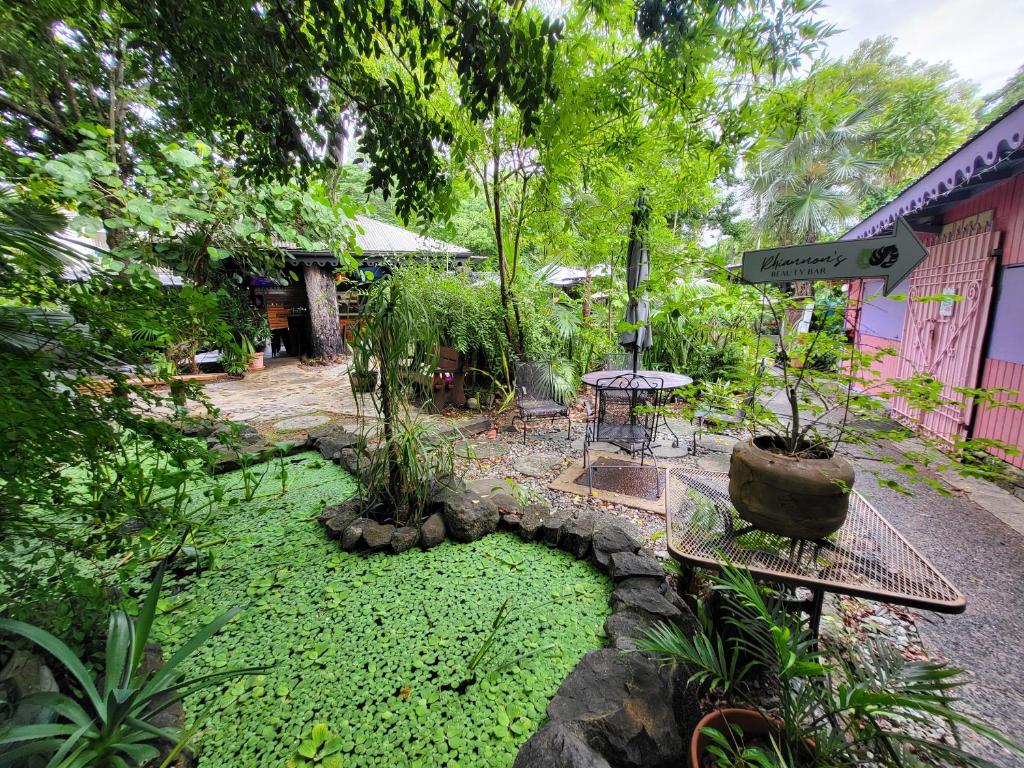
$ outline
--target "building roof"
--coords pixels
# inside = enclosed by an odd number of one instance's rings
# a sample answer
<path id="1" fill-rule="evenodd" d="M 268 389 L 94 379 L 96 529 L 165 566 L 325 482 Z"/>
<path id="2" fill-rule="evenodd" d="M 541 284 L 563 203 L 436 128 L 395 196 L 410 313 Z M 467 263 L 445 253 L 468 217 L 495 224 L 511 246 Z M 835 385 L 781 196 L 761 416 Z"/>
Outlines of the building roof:
<path id="1" fill-rule="evenodd" d="M 898 217 L 904 216 L 916 231 L 936 231 L 944 211 L 1024 169 L 1024 101 L 1021 101 L 987 126 L 941 162 L 907 187 L 894 199 L 874 212 L 843 235 L 840 240 L 852 240 L 875 236 L 890 230 Z"/>
<path id="2" fill-rule="evenodd" d="M 434 238 L 421 235 L 398 226 L 360 215 L 355 218 L 356 228 L 355 244 L 362 250 L 360 261 L 372 261 L 393 257 L 421 255 L 439 255 L 457 259 L 468 259 L 474 256 L 471 251 L 463 247 Z M 329 251 L 306 251 L 288 243 L 276 243 L 289 254 L 287 260 L 291 263 L 315 263 L 324 266 L 334 265 L 336 261 Z"/>
<path id="3" fill-rule="evenodd" d="M 548 265 L 537 270 L 536 275 L 545 282 L 551 285 L 564 288 L 581 284 L 585 281 L 587 273 L 586 269 L 579 267 L 556 265 Z M 591 277 L 606 277 L 609 271 L 607 264 L 598 264 L 590 272 Z"/>

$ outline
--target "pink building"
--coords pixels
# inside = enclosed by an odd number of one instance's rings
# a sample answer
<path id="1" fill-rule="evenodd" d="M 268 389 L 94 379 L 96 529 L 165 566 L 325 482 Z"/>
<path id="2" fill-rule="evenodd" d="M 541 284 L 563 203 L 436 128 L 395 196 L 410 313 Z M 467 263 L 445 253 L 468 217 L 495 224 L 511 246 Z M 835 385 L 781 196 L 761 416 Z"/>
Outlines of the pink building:
<path id="1" fill-rule="evenodd" d="M 856 240 L 890 232 L 897 217 L 904 216 L 929 250 L 929 255 L 896 290 L 911 300 L 893 301 L 880 296 L 881 281 L 864 280 L 850 284 L 851 322 L 858 348 L 868 351 L 891 347 L 897 352 L 883 361 L 880 372 L 886 377 L 905 377 L 917 372 L 927 372 L 943 383 L 945 396 L 954 402 L 931 413 L 920 413 L 901 400 L 893 401 L 893 416 L 947 441 L 960 437 L 990 438 L 1024 450 L 1024 410 L 989 406 L 958 396 L 957 388 L 1003 388 L 1017 391 L 1002 399 L 1024 404 L 1024 105 L 1022 101 L 886 204 L 851 229 L 841 240 Z M 956 293 L 962 300 L 915 302 L 914 297 Z M 991 449 L 994 454 L 1024 469 L 1024 456 Z"/>

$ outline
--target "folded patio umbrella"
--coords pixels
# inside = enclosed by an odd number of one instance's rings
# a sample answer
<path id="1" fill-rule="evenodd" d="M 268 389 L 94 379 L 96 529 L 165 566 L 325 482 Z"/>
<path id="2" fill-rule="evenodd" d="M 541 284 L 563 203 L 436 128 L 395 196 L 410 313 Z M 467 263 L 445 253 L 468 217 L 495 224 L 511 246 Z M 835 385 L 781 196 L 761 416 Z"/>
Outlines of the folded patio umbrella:
<path id="1" fill-rule="evenodd" d="M 641 287 L 650 277 L 650 256 L 646 241 L 646 230 L 650 209 L 642 192 L 633 210 L 630 228 L 630 237 L 627 255 L 627 288 L 629 299 L 624 320 L 635 328 L 621 333 L 619 339 L 620 345 L 633 354 L 633 371 L 636 372 L 641 351 L 652 347 L 649 303 L 646 289 L 641 291 Z"/>

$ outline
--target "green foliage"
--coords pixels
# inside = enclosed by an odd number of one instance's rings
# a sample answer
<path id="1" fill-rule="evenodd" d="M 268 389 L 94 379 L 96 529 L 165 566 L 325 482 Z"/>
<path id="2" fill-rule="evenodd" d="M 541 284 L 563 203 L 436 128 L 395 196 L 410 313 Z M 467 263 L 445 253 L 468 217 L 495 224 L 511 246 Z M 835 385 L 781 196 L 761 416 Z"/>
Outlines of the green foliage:
<path id="1" fill-rule="evenodd" d="M 894 196 L 905 184 L 944 158 L 975 130 L 976 86 L 959 78 L 947 63 L 929 64 L 894 54 L 895 39 L 881 37 L 864 41 L 845 60 L 818 62 L 805 76 L 778 86 L 768 98 L 766 112 L 768 128 L 747 159 L 747 183 L 754 194 L 760 234 L 770 241 L 792 244 L 836 237 L 856 215 L 865 215 Z"/>
<path id="2" fill-rule="evenodd" d="M 312 728 L 308 739 L 303 740 L 294 754 L 288 760 L 288 768 L 306 768 L 310 766 L 323 766 L 323 768 L 340 768 L 344 758 L 341 753 L 343 744 L 342 740 L 330 733 L 328 726 L 324 723 L 315 723 Z"/>
<path id="3" fill-rule="evenodd" d="M 717 283 L 704 278 L 686 277 L 666 289 L 662 297 L 656 298 L 651 320 L 653 347 L 647 354 L 648 363 L 665 369 L 685 372 L 699 387 L 717 380 L 736 382 L 741 380 L 752 365 L 756 351 L 755 320 L 761 311 L 757 300 L 748 289 L 731 282 Z"/>
<path id="4" fill-rule="evenodd" d="M 467 274 L 447 272 L 428 267 L 411 266 L 401 270 L 392 279 L 401 281 L 406 289 L 424 308 L 427 314 L 424 322 L 431 324 L 436 330 L 441 343 L 463 353 L 470 367 L 485 370 L 502 379 L 512 353 L 510 344 L 504 333 L 498 286 L 490 282 L 473 284 Z"/>
<path id="5" fill-rule="evenodd" d="M 990 727 L 954 710 L 954 690 L 962 684 L 961 672 L 942 663 L 904 660 L 897 649 L 880 641 L 871 642 L 832 665 L 824 661 L 799 617 L 787 612 L 782 596 L 763 592 L 748 572 L 726 565 L 713 582 L 725 602 L 724 623 L 717 628 L 705 620 L 703 632 L 691 639 L 664 622 L 647 632 L 637 650 L 654 653 L 667 663 L 688 665 L 692 680 L 713 686 L 728 697 L 757 710 L 780 725 L 772 736 L 774 753 L 743 757 L 749 762 L 732 763 L 735 747 L 716 738 L 719 765 L 788 765 L 835 766 L 860 765 L 867 758 L 882 766 L 904 766 L 912 751 L 944 765 L 986 766 L 991 764 L 949 744 L 915 736 L 903 728 L 887 726 L 882 721 L 892 719 L 926 725 L 937 719 L 969 729 L 1024 757 L 1024 746 L 1015 744 Z M 766 711 L 756 693 L 745 687 L 754 670 L 764 668 L 780 680 L 778 711 Z M 738 660 L 744 657 L 751 660 L 741 667 Z"/>
<path id="6" fill-rule="evenodd" d="M 431 766 L 510 766 L 520 744 L 541 724 L 548 700 L 585 651 L 601 646 L 610 583 L 587 564 L 559 551 L 524 543 L 514 536 L 496 534 L 470 544 L 445 543 L 428 551 L 413 550 L 398 556 L 346 554 L 325 536 L 314 518 L 323 504 L 336 503 L 356 490 L 354 481 L 337 467 L 307 453 L 289 460 L 289 491 L 262 490 L 251 503 L 219 509 L 210 530 L 224 539 L 215 567 L 198 576 L 168 577 L 169 586 L 178 591 L 159 618 L 156 633 L 169 649 L 177 646 L 201 623 L 231 605 L 245 604 L 249 608 L 234 620 L 231 633 L 218 636 L 199 650 L 189 668 L 216 671 L 240 663 L 268 666 L 267 674 L 192 695 L 185 703 L 189 717 L 227 696 L 238 701 L 231 709 L 213 708 L 197 744 L 201 766 L 227 768 L 283 764 L 309 736 L 313 723 L 324 722 L 340 745 L 345 764 Z M 490 633 L 498 610 L 509 595 L 515 605 L 472 684 L 459 693 L 472 659 Z M 515 659 L 550 642 L 556 646 L 541 654 Z M 224 476 L 227 485 L 240 485 L 236 474 Z"/>
<path id="7" fill-rule="evenodd" d="M 1021 66 L 1007 81 L 1003 86 L 992 93 L 985 96 L 979 115 L 980 120 L 994 120 L 1024 99 L 1024 66 Z"/>
<path id="8" fill-rule="evenodd" d="M 157 726 L 154 720 L 159 714 L 186 697 L 226 679 L 260 671 L 252 668 L 223 670 L 186 679 L 184 667 L 189 658 L 224 627 L 240 610 L 234 607 L 198 630 L 157 670 L 145 667 L 145 653 L 158 607 L 164 572 L 163 564 L 157 569 L 138 618 L 133 621 L 122 609 L 111 613 L 101 680 L 62 641 L 37 626 L 0 618 L 0 632 L 18 635 L 53 656 L 83 694 L 78 699 L 56 692 L 35 693 L 21 701 L 27 706 L 38 706 L 51 717 L 42 722 L 0 728 L 0 765 L 22 765 L 33 756 L 48 757 L 51 768 L 71 768 L 146 765 L 160 754 L 160 746 L 182 748 L 188 737 L 175 728 Z"/>

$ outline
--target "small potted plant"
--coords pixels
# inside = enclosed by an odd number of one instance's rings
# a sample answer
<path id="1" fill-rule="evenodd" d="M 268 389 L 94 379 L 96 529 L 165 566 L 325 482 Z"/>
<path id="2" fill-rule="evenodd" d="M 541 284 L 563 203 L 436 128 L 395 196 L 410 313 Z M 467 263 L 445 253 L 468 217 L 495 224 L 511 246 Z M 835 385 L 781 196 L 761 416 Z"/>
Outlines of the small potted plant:
<path id="1" fill-rule="evenodd" d="M 938 721 L 967 728 L 1024 758 L 1024 748 L 986 725 L 955 711 L 953 691 L 961 684 L 960 671 L 932 661 L 906 661 L 895 647 L 878 640 L 850 651 L 836 661 L 825 660 L 800 617 L 787 611 L 782 597 L 761 590 L 748 573 L 727 565 L 713 583 L 724 607 L 716 624 L 702 608 L 700 612 L 702 631 L 689 638 L 677 624 L 658 623 L 639 641 L 637 651 L 653 653 L 663 662 L 690 670 L 689 684 L 700 685 L 722 704 L 699 722 L 691 737 L 691 765 L 695 768 L 717 768 L 795 766 L 806 768 L 867 765 L 900 766 L 910 764 L 910 752 L 940 765 L 990 765 L 956 745 L 918 735 L 922 728 L 908 729 L 906 724 L 931 727 Z M 777 696 L 765 696 L 765 689 L 754 682 L 777 679 Z M 886 725 L 885 720 L 902 720 L 902 725 Z"/>

